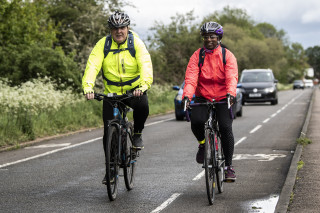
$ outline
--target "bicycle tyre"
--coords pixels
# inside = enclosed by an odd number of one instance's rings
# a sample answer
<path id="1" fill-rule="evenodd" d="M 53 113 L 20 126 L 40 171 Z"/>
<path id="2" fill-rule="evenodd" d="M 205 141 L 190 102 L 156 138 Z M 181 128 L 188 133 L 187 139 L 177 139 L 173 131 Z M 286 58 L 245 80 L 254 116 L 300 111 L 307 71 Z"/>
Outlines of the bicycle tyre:
<path id="1" fill-rule="evenodd" d="M 210 206 L 211 204 L 212 206 L 215 198 L 216 185 L 215 174 L 215 166 L 213 165 L 216 165 L 215 160 L 216 160 L 215 155 L 215 150 L 213 149 L 213 145 L 212 134 L 210 130 L 206 128 L 205 133 L 205 152 L 204 157 L 205 175 L 206 183 L 207 195 Z"/>
<path id="2" fill-rule="evenodd" d="M 133 134 L 133 127 L 132 123 L 128 122 L 127 132 L 125 136 L 126 137 L 124 143 L 123 147 L 124 153 L 123 152 L 124 159 L 123 163 L 124 177 L 125 183 L 127 190 L 129 190 L 133 189 L 134 185 L 134 179 L 136 163 L 136 158 L 135 160 L 136 154 L 134 150 L 133 152 L 132 146 L 132 142 L 129 136 Z"/>
<path id="3" fill-rule="evenodd" d="M 217 184 L 219 193 L 222 193 L 224 190 L 224 183 L 225 175 L 224 171 L 225 165 L 225 160 L 223 151 L 221 143 L 221 139 L 220 135 L 216 132 L 214 134 L 214 138 L 215 142 L 217 145 L 217 156 L 216 154 L 217 162 L 216 160 L 217 164 L 216 170 Z"/>
<path id="4" fill-rule="evenodd" d="M 110 201 L 114 201 L 115 200 L 117 196 L 118 186 L 118 180 L 119 166 L 117 161 L 118 157 L 118 150 L 117 152 L 118 146 L 118 131 L 116 127 L 114 126 L 110 126 L 108 132 L 106 148 L 106 183 L 108 195 Z"/>

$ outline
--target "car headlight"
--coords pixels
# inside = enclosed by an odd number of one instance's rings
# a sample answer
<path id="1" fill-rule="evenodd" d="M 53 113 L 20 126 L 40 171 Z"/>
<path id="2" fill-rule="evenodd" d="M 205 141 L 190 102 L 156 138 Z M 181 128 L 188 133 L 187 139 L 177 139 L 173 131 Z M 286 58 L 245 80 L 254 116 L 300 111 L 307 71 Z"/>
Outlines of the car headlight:
<path id="1" fill-rule="evenodd" d="M 178 94 L 180 95 L 177 95 L 176 100 L 181 101 L 182 101 L 182 95 Z"/>
<path id="2" fill-rule="evenodd" d="M 265 92 L 268 93 L 272 93 L 276 90 L 275 89 L 274 87 L 268 87 L 270 88 L 265 88 Z"/>

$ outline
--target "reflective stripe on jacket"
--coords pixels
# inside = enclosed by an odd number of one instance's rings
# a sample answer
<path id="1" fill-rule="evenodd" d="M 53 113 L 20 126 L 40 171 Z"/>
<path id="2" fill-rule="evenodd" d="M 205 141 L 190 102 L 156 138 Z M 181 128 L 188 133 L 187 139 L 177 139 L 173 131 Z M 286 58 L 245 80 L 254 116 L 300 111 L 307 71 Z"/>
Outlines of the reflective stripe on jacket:
<path id="1" fill-rule="evenodd" d="M 130 85 L 119 86 L 115 85 L 108 85 L 107 81 L 104 79 L 105 93 L 115 93 L 122 94 L 131 89 L 137 87 L 143 92 L 149 89 L 153 81 L 153 69 L 150 55 L 141 39 L 134 35 L 134 46 L 137 54 L 133 58 L 128 50 L 122 51 L 115 54 L 110 51 L 104 59 L 104 46 L 106 41 L 106 37 L 99 40 L 93 49 L 88 59 L 84 75 L 82 79 L 82 86 L 85 94 L 92 91 L 95 84 L 96 77 L 102 68 L 105 77 L 112 82 L 125 82 L 136 78 L 140 75 L 139 79 L 135 81 Z M 127 39 L 124 44 L 119 45 L 112 39 L 111 49 L 123 49 L 127 48 Z"/>
<path id="2" fill-rule="evenodd" d="M 183 93 L 183 99 L 185 95 L 191 99 L 194 93 L 197 96 L 201 96 L 211 101 L 212 99 L 221 100 L 228 92 L 236 98 L 236 90 L 238 79 L 238 71 L 237 62 L 235 56 L 226 48 L 226 64 L 224 65 L 223 63 L 221 46 L 220 46 L 212 51 L 214 53 L 206 53 L 204 63 L 201 69 L 201 72 L 199 76 L 199 54 L 200 48 L 192 55 L 190 59 L 186 70 L 185 79 L 185 85 Z"/>

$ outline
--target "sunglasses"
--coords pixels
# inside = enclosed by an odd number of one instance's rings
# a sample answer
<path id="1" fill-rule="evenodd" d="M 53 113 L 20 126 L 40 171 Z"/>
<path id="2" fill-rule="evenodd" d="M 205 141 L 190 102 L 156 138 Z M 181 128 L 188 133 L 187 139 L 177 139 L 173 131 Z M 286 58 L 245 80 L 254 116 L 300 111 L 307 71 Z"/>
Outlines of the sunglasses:
<path id="1" fill-rule="evenodd" d="M 205 35 L 204 37 L 203 35 L 203 40 L 208 40 L 210 38 L 211 39 L 215 39 L 219 37 L 216 35 Z"/>

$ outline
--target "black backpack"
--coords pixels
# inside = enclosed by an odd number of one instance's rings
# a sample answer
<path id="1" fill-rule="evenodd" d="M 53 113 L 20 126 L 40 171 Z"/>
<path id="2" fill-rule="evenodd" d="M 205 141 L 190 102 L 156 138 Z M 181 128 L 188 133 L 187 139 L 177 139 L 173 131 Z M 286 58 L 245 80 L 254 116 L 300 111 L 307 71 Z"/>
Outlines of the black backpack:
<path id="1" fill-rule="evenodd" d="M 112 54 L 114 54 L 118 53 L 122 51 L 129 50 L 130 53 L 132 57 L 135 57 L 135 53 L 136 53 L 134 46 L 134 40 L 133 35 L 131 31 L 129 31 L 128 38 L 128 47 L 123 49 L 111 49 L 112 41 L 111 35 L 106 36 L 106 40 L 104 48 L 104 59 L 107 56 L 110 51 L 115 53 Z"/>
<path id="2" fill-rule="evenodd" d="M 204 62 L 205 56 L 205 52 L 204 48 L 201 48 L 199 54 L 199 61 L 198 66 L 200 70 L 199 75 L 201 71 L 201 69 L 202 67 Z M 221 45 L 223 60 L 223 64 L 226 65 L 226 46 L 222 45 Z"/>

